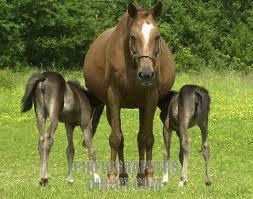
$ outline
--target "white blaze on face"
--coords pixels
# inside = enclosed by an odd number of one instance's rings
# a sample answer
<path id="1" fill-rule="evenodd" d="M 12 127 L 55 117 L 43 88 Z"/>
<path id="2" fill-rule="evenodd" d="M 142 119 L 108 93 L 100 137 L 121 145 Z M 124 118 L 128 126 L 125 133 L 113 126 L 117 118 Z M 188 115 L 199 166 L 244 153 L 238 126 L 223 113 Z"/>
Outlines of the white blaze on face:
<path id="1" fill-rule="evenodd" d="M 149 24 L 145 22 L 144 22 L 142 26 L 142 33 L 144 37 L 145 44 L 144 45 L 146 46 L 149 40 L 151 31 L 154 27 L 155 26 L 151 23 Z"/>

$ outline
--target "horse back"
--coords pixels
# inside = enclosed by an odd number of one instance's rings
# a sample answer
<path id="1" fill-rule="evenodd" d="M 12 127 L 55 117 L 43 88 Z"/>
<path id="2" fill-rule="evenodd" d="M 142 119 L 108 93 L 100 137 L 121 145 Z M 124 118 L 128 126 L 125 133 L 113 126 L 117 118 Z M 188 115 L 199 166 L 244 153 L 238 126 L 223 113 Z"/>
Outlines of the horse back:
<path id="1" fill-rule="evenodd" d="M 208 113 L 210 109 L 210 97 L 207 90 L 205 88 L 195 85 L 186 85 L 181 88 L 179 92 L 178 105 L 179 112 L 178 112 L 180 120 L 184 120 L 186 117 L 190 118 L 189 127 L 193 127 L 196 123 L 204 120 L 208 120 Z"/>

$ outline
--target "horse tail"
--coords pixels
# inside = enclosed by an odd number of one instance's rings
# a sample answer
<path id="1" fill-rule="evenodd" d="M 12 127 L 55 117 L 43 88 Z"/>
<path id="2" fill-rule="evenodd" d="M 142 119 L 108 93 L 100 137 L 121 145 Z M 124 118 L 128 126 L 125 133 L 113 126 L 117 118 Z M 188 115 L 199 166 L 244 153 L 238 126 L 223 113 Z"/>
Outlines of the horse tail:
<path id="1" fill-rule="evenodd" d="M 38 73 L 36 73 L 31 76 L 26 85 L 25 93 L 21 101 L 21 112 L 25 112 L 29 111 L 32 107 L 33 98 L 34 94 L 34 91 L 37 85 L 37 83 L 45 78 L 44 74 Z"/>
<path id="2" fill-rule="evenodd" d="M 210 98 L 208 90 L 203 87 L 198 87 L 195 91 L 196 98 L 196 102 L 195 102 L 197 106 L 201 107 L 204 110 L 206 110 L 207 114 L 210 110 L 210 106 L 211 98 Z"/>

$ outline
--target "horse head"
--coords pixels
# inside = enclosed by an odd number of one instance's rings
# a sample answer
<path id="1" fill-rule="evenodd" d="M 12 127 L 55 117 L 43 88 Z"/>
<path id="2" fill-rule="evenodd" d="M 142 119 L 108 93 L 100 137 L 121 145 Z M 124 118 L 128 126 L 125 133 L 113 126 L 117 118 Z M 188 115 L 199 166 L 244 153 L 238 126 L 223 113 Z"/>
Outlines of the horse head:
<path id="1" fill-rule="evenodd" d="M 132 58 L 134 59 L 137 67 L 137 78 L 142 86 L 148 86 L 152 85 L 153 81 L 155 78 L 155 72 L 154 68 L 155 68 L 160 47 L 161 38 L 160 33 L 158 27 L 156 23 L 156 19 L 161 15 L 162 9 L 162 3 L 160 0 L 153 9 L 148 11 L 137 7 L 131 3 L 130 3 L 128 7 L 129 23 L 129 47 Z"/>

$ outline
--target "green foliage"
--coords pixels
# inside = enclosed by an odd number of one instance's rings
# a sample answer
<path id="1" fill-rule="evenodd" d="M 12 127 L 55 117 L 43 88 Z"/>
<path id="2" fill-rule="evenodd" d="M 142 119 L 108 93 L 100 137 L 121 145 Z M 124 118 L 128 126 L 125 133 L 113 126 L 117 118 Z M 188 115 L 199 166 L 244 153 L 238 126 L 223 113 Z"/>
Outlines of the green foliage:
<path id="1" fill-rule="evenodd" d="M 219 1 L 215 0 L 197 1 L 189 1 L 185 0 L 181 1 L 176 1 L 170 0 L 161 20 L 160 26 L 163 36 L 172 48 L 175 55 L 178 68 L 183 70 L 192 69 L 200 69 L 204 67 L 209 67 L 217 69 L 229 68 L 236 70 L 250 70 L 253 66 L 253 59 L 252 55 L 253 49 L 253 42 L 252 23 L 253 19 L 252 4 L 251 0 L 242 1 L 238 0 L 234 1 Z"/>
<path id="2" fill-rule="evenodd" d="M 14 66 L 15 64 L 19 64 L 22 59 L 21 58 L 24 52 L 24 43 L 20 34 L 20 30 L 18 24 L 12 21 L 13 14 L 12 11 L 13 5 L 8 4 L 4 1 L 0 1 L 0 67 L 6 66 Z"/>
<path id="3" fill-rule="evenodd" d="M 126 10 L 128 4 L 131 0 L 102 1 L 98 0 L 92 1 L 85 0 L 81 1 L 75 0 L 68 1 L 64 0 L 57 1 L 53 0 L 0 0 L 0 67 L 8 66 L 15 67 L 22 64 L 33 66 L 50 67 L 55 65 L 62 67 L 77 67 L 82 65 L 84 58 L 89 46 L 96 37 L 107 28 L 116 24 L 120 16 L 122 16 Z M 159 22 L 160 30 L 164 38 L 174 52 L 178 70 L 186 70 L 190 69 L 197 70 L 204 68 L 227 69 L 248 71 L 253 69 L 253 12 L 251 0 L 199 0 L 193 1 L 183 0 L 179 1 L 173 0 L 166 0 L 164 3 L 164 10 Z M 147 8 L 151 8 L 156 2 L 156 0 L 136 0 L 134 2 Z"/>

